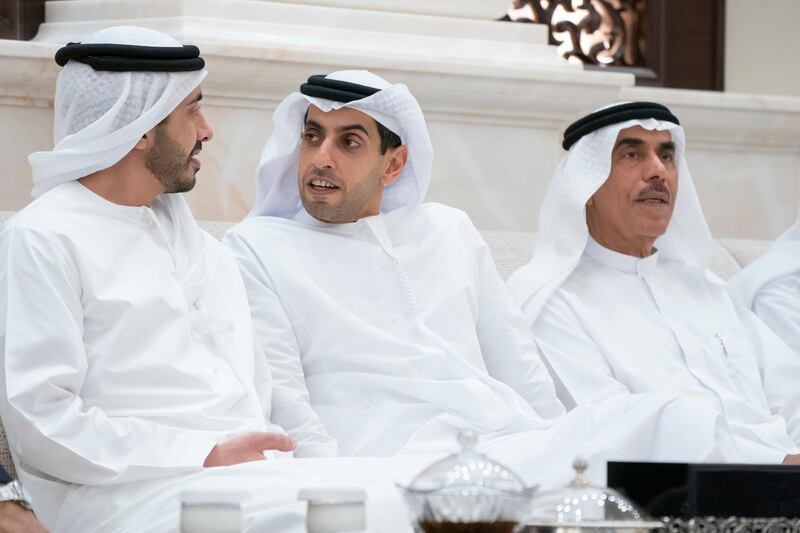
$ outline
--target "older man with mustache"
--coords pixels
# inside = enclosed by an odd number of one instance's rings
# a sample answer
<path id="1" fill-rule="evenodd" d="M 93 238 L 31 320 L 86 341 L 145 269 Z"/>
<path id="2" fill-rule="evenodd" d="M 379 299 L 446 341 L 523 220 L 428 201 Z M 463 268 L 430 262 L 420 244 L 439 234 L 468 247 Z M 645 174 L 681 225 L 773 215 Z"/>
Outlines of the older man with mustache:
<path id="1" fill-rule="evenodd" d="M 703 216 L 684 155 L 686 139 L 677 119 L 664 105 L 642 102 L 629 102 L 603 108 L 574 123 L 565 131 L 564 148 L 570 151 L 558 167 L 541 212 L 536 250 L 530 263 L 509 278 L 509 286 L 522 305 L 556 384 L 559 397 L 568 409 L 583 404 L 597 405 L 611 398 L 675 397 L 694 402 L 698 414 L 709 409 L 720 413 L 734 438 L 741 461 L 757 463 L 798 463 L 797 446 L 800 441 L 800 391 L 793 380 L 800 374 L 800 359 L 750 311 L 732 302 L 723 282 L 708 271 L 713 242 Z M 695 435 L 661 435 L 662 444 L 675 450 L 684 449 Z M 675 423 L 688 424 L 684 414 Z M 634 410 L 621 416 L 639 416 Z"/>

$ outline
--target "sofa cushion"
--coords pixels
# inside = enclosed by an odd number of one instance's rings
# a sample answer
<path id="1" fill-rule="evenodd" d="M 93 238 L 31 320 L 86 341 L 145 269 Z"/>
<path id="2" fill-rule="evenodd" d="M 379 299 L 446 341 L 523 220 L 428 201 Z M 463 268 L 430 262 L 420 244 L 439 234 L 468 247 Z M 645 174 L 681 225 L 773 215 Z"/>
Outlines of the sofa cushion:
<path id="1" fill-rule="evenodd" d="M 199 221 L 199 225 L 206 231 L 211 235 L 217 239 L 220 240 L 227 230 L 236 224 L 232 222 L 218 221 L 206 221 L 202 220 L 204 221 Z"/>
<path id="2" fill-rule="evenodd" d="M 0 425 L 0 465 L 12 478 L 16 478 L 16 473 L 10 450 L 7 443 L 5 431 L 1 422 Z"/>
<path id="3" fill-rule="evenodd" d="M 531 232 L 489 231 L 480 231 L 491 252 L 498 270 L 503 279 L 507 279 L 510 275 L 528 262 L 532 255 L 534 244 L 535 234 Z"/>
<path id="4" fill-rule="evenodd" d="M 748 264 L 739 262 L 720 241 L 715 241 L 712 253 L 712 258 L 710 267 L 711 271 L 720 276 L 723 280 L 727 281 L 731 279 L 735 274 L 741 270 L 742 266 Z"/>
<path id="5" fill-rule="evenodd" d="M 764 254 L 774 241 L 747 239 L 721 239 L 717 242 L 727 250 L 738 265 L 746 266 Z"/>

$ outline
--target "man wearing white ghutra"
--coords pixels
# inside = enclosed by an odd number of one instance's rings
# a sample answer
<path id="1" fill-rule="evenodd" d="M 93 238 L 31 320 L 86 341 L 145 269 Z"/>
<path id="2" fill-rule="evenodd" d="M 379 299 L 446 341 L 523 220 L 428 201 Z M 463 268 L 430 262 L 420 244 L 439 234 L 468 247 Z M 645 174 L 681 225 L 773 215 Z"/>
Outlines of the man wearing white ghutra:
<path id="1" fill-rule="evenodd" d="M 569 151 L 557 168 L 541 210 L 535 253 L 530 262 L 507 281 L 532 325 L 534 335 L 555 380 L 559 396 L 568 409 L 587 404 L 596 405 L 615 398 L 680 398 L 696 406 L 684 416 L 665 421 L 666 425 L 700 423 L 701 413 L 717 412 L 734 441 L 739 462 L 764 463 L 796 463 L 800 436 L 800 391 L 795 382 L 800 372 L 800 359 L 752 313 L 729 298 L 725 284 L 708 270 L 713 243 L 685 159 L 685 135 L 677 119 L 665 106 L 644 102 L 630 102 L 609 106 L 580 119 L 565 131 L 563 147 Z M 655 435 L 666 446 L 680 451 L 696 438 L 695 434 L 672 435 Z M 633 420 L 642 415 L 633 409 L 622 414 Z"/>
<path id="2" fill-rule="evenodd" d="M 256 355 L 246 296 L 236 264 L 219 242 L 199 228 L 182 193 L 193 188 L 200 165 L 197 155 L 214 134 L 200 107 L 204 62 L 195 46 L 183 46 L 164 34 L 138 27 L 113 27 L 95 32 L 84 43 L 71 43 L 57 51 L 56 60 L 63 68 L 57 80 L 53 150 L 31 154 L 35 200 L 4 224 L 0 240 L 0 352 L 2 363 L 0 411 L 22 486 L 30 493 L 34 511 L 46 527 L 59 531 L 92 531 L 92 519 L 125 508 L 113 499 L 117 488 L 137 483 L 164 486 L 160 480 L 201 472 L 205 468 L 262 460 L 266 449 L 289 452 L 295 444 L 271 419 L 271 378 L 265 361 Z M 88 514 L 74 498 L 91 486 L 99 487 L 97 497 L 86 497 L 85 505 L 98 505 Z"/>

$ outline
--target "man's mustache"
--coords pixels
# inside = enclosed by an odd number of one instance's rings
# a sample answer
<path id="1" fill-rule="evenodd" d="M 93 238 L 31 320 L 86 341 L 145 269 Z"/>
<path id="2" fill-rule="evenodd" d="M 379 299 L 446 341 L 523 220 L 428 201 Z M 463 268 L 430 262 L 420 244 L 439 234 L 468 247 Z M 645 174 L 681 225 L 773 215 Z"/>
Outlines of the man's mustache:
<path id="1" fill-rule="evenodd" d="M 637 195 L 637 200 L 641 200 L 646 198 L 650 198 L 655 196 L 660 197 L 666 197 L 665 200 L 671 200 L 672 194 L 670 190 L 666 185 L 664 181 L 659 180 L 652 182 Z"/>

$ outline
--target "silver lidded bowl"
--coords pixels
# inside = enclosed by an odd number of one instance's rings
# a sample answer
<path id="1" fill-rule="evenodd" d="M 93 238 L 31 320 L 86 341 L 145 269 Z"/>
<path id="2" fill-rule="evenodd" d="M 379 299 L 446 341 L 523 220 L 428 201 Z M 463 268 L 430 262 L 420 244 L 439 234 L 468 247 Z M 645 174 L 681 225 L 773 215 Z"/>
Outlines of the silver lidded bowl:
<path id="1" fill-rule="evenodd" d="M 458 437 L 461 451 L 436 462 L 415 477 L 408 487 L 399 486 L 410 512 L 416 533 L 517 533 L 523 529 L 531 508 L 535 487 L 526 487 L 520 478 L 508 469 L 475 450 L 477 434 L 463 430 Z"/>
<path id="2" fill-rule="evenodd" d="M 589 466 L 583 458 L 577 458 L 573 464 L 576 474 L 572 482 L 564 487 L 540 493 L 534 504 L 526 533 L 646 533 L 664 528 L 664 522 L 652 519 L 637 506 L 620 493 L 612 489 L 595 486 L 584 479 L 584 473 Z"/>

